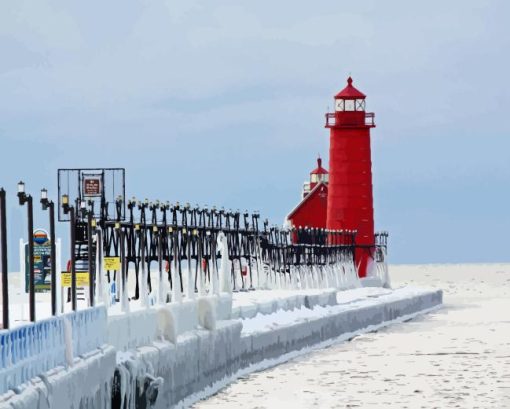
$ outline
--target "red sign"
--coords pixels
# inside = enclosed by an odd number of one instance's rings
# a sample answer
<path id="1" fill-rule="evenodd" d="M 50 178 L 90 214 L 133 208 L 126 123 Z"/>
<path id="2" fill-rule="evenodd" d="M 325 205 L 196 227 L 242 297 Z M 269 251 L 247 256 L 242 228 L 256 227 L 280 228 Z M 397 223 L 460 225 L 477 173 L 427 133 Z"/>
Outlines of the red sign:
<path id="1" fill-rule="evenodd" d="M 101 180 L 98 178 L 84 178 L 83 181 L 83 195 L 87 197 L 100 197 L 101 195 Z"/>

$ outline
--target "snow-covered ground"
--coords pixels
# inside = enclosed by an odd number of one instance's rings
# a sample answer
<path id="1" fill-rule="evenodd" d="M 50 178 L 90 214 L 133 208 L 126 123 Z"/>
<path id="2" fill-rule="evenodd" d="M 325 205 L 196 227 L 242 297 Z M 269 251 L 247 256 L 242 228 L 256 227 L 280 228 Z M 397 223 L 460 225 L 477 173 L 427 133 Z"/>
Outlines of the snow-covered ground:
<path id="1" fill-rule="evenodd" d="M 107 326 L 101 332 L 109 344 L 119 351 L 133 350 L 128 361 L 119 363 L 127 371 L 123 378 L 130 379 L 128 388 L 123 389 L 122 397 L 134 397 L 135 381 L 141 376 L 150 376 L 156 380 L 161 378 L 158 408 L 166 408 L 171 404 L 185 406 L 216 391 L 241 375 L 273 366 L 314 349 L 333 344 L 339 338 L 346 340 L 366 332 L 380 329 L 389 324 L 409 319 L 438 307 L 442 298 L 441 291 L 424 290 L 411 285 L 392 290 L 381 288 L 356 288 L 338 292 L 332 289 L 312 290 L 262 290 L 234 294 L 234 300 L 227 294 L 170 304 L 145 310 L 133 308 L 130 314 L 124 314 L 112 307 L 108 319 L 105 307 L 99 307 Z M 80 392 L 79 399 L 103 399 L 102 383 L 89 390 L 82 390 L 76 382 L 76 391 Z M 220 311 L 239 308 L 236 319 L 215 323 L 215 310 Z M 51 393 L 53 386 L 49 382 L 45 393 Z M 73 330 L 67 338 L 74 342 Z M 25 399 L 25 393 L 12 398 Z M 230 313 L 221 312 L 220 316 L 230 317 Z"/>
<path id="2" fill-rule="evenodd" d="M 338 314 L 340 312 L 352 309 L 360 309 L 364 307 L 381 303 L 383 297 L 386 303 L 392 298 L 406 298 L 422 292 L 424 290 L 409 286 L 408 287 L 399 289 L 396 294 L 391 290 L 383 288 L 372 287 L 353 289 L 336 293 L 336 305 L 317 305 L 312 308 L 307 308 L 303 306 L 290 310 L 279 310 L 271 314 L 257 314 L 254 318 L 240 320 L 243 325 L 242 334 L 250 334 L 268 331 L 287 326 L 293 326 L 300 323 L 315 319 Z"/>
<path id="3" fill-rule="evenodd" d="M 468 265 L 405 265 L 391 266 L 390 272 L 394 288 L 408 284 L 444 289 L 444 308 L 404 324 L 397 324 L 378 331 L 357 337 L 351 342 L 340 343 L 295 359 L 277 367 L 247 376 L 207 400 L 196 404 L 195 408 L 217 407 L 270 408 L 366 408 L 510 408 L 510 264 Z"/>

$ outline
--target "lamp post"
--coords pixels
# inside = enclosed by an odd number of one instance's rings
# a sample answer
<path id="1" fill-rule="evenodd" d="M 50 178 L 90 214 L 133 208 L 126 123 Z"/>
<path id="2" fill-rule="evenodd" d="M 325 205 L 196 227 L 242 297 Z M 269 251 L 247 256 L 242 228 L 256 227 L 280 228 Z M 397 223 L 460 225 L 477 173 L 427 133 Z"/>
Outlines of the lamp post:
<path id="1" fill-rule="evenodd" d="M 42 206 L 42 210 L 49 210 L 50 238 L 50 258 L 51 262 L 50 266 L 51 276 L 51 304 L 52 314 L 54 317 L 57 313 L 56 296 L 57 287 L 56 286 L 57 283 L 56 278 L 56 259 L 55 224 L 55 217 L 54 202 L 48 199 L 48 191 L 44 187 L 41 191 L 41 197 L 40 202 Z"/>
<path id="2" fill-rule="evenodd" d="M 71 275 L 71 294 L 72 310 L 75 311 L 77 310 L 76 283 L 75 266 L 76 262 L 75 257 L 75 248 L 76 236 L 75 238 L 76 221 L 75 208 L 69 204 L 69 197 L 66 193 L 62 197 L 61 201 L 64 214 L 70 214 L 70 266 L 69 271 Z"/>
<path id="3" fill-rule="evenodd" d="M 147 244 L 146 225 L 146 220 L 145 211 L 148 205 L 148 199 L 145 199 L 145 201 L 138 201 L 138 208 L 140 212 L 140 222 L 141 226 L 139 227 L 140 241 L 141 250 L 140 253 L 140 258 L 142 278 L 142 291 L 143 297 L 147 297 L 147 294 L 152 291 L 152 287 L 150 277 L 147 270 L 146 249 Z"/>
<path id="4" fill-rule="evenodd" d="M 95 284 L 95 269 L 93 253 L 93 231 L 95 228 L 95 224 L 93 218 L 92 201 L 89 202 L 89 208 L 87 208 L 87 203 L 84 199 L 80 203 L 80 207 L 83 219 L 86 218 L 87 220 L 87 245 L 88 263 L 89 285 L 89 306 L 93 307 L 95 304 L 94 296 Z"/>
<path id="5" fill-rule="evenodd" d="M 25 184 L 21 180 L 18 184 L 18 193 L 19 203 L 22 207 L 26 202 L 27 206 L 28 226 L 28 255 L 29 289 L 29 311 L 30 321 L 34 322 L 36 318 L 35 315 L 35 285 L 34 268 L 33 257 L 34 253 L 33 236 L 33 203 L 32 196 L 25 193 Z"/>
<path id="6" fill-rule="evenodd" d="M 127 289 L 127 264 L 125 250 L 125 233 L 120 222 L 116 222 L 115 225 L 119 239 L 119 243 L 120 251 L 119 253 L 121 262 L 121 281 L 120 279 L 121 285 L 120 299 L 121 301 L 121 308 L 122 312 L 128 312 L 129 310 L 128 298 Z"/>
<path id="7" fill-rule="evenodd" d="M 8 266 L 7 243 L 6 213 L 6 193 L 4 189 L 0 187 L 0 258 L 0 268 L 2 275 L 2 309 L 3 321 L 2 319 L 3 329 L 9 329 L 9 305 L 8 282 Z"/>

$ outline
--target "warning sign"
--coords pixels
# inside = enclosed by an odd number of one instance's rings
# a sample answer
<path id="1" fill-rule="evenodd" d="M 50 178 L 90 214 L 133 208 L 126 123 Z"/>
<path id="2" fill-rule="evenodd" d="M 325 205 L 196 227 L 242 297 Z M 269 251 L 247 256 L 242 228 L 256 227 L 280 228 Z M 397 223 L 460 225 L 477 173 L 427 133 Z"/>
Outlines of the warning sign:
<path id="1" fill-rule="evenodd" d="M 101 195 L 101 179 L 96 177 L 92 178 L 88 177 L 83 179 L 83 192 L 84 196 L 89 197 L 100 197 Z"/>
<path id="2" fill-rule="evenodd" d="M 103 269 L 106 270 L 117 270 L 117 271 L 121 269 L 120 257 L 104 257 L 103 262 Z"/>
<path id="3" fill-rule="evenodd" d="M 90 277 L 88 272 L 77 272 L 76 275 L 76 286 L 78 287 L 82 287 L 89 286 L 89 279 Z M 61 274 L 61 286 L 64 287 L 71 287 L 71 273 L 69 272 L 63 271 Z"/>

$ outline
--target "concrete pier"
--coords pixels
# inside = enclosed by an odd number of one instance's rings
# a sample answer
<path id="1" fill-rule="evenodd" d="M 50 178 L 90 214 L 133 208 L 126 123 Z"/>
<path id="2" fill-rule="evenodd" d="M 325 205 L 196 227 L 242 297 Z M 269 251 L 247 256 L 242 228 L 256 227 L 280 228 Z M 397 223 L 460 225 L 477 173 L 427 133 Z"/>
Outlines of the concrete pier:
<path id="1" fill-rule="evenodd" d="M 233 295 L 229 294 L 134 311 L 127 314 L 108 316 L 104 336 L 104 344 L 73 358 L 73 365 L 64 365 L 36 377 L 0 397 L 0 407 L 12 409 L 47 408 L 71 408 L 76 409 L 101 408 L 155 408 L 184 407 L 217 391 L 243 374 L 272 366 L 313 349 L 388 325 L 394 322 L 405 320 L 439 307 L 442 302 L 442 291 L 405 287 L 395 290 L 376 288 L 362 288 L 337 292 L 333 290 L 263 291 Z"/>

